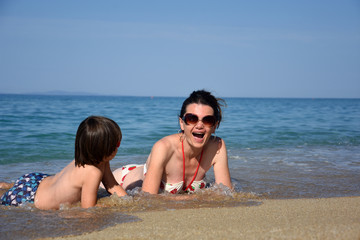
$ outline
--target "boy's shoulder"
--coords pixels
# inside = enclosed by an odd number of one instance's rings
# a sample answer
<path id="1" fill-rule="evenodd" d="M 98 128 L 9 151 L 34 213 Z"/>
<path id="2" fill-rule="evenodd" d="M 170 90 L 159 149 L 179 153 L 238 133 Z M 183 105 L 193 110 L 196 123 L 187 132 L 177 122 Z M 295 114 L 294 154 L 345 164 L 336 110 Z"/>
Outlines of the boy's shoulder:
<path id="1" fill-rule="evenodd" d="M 98 176 L 101 177 L 103 172 L 102 166 L 97 166 L 85 164 L 84 166 L 75 166 L 75 172 L 76 176 L 86 178 L 92 176 L 90 177 L 94 177 Z"/>

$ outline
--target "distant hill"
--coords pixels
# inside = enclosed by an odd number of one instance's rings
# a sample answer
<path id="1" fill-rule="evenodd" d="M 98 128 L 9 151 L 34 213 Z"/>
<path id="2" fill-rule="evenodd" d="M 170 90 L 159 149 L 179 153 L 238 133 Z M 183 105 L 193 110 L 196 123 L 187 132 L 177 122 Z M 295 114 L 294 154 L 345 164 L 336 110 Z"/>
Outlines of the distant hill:
<path id="1" fill-rule="evenodd" d="M 55 91 L 38 92 L 33 92 L 25 93 L 23 94 L 45 95 L 66 95 L 87 96 L 98 95 L 100 94 L 85 92 L 75 92 L 65 91 L 61 91 L 53 90 Z"/>

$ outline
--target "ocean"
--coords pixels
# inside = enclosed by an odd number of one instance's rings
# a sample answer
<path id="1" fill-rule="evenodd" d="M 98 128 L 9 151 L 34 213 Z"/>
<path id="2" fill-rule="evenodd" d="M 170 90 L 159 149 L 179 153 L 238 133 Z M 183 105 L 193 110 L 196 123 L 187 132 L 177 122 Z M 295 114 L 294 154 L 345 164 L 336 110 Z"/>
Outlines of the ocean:
<path id="1" fill-rule="evenodd" d="M 236 192 L 262 198 L 272 198 L 276 199 L 360 196 L 360 99 L 293 99 L 271 98 L 224 98 L 227 104 L 223 111 L 223 121 L 215 134 L 224 139 L 228 150 L 229 167 L 232 181 L 235 186 Z M 141 164 L 145 162 L 153 144 L 160 138 L 179 131 L 178 116 L 184 97 L 136 97 L 114 96 L 59 96 L 37 95 L 14 95 L 0 94 L 0 181 L 13 182 L 23 174 L 36 171 L 51 174 L 55 174 L 74 158 L 74 144 L 77 128 L 81 121 L 91 115 L 100 115 L 108 117 L 117 122 L 122 130 L 123 138 L 117 155 L 110 163 L 113 170 L 131 162 Z M 1 208 L 2 215 L 9 211 L 13 214 L 23 216 L 25 211 Z M 215 180 L 211 169 L 206 177 L 211 183 Z M 42 236 L 51 234 L 51 230 L 45 230 Z"/>

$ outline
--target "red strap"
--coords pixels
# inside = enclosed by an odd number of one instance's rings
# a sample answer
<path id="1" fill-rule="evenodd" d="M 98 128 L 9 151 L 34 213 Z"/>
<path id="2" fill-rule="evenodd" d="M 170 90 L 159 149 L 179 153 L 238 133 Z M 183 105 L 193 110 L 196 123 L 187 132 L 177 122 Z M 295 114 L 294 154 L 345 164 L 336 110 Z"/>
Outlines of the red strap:
<path id="1" fill-rule="evenodd" d="M 193 177 L 193 178 L 188 186 L 184 189 L 184 185 L 183 188 L 183 190 L 186 191 L 191 185 L 195 179 L 198 172 L 199 167 L 202 159 L 203 154 L 203 150 L 202 150 L 198 165 L 195 173 Z M 183 182 L 185 185 L 185 156 L 183 142 L 182 140 L 182 145 L 183 161 Z"/>

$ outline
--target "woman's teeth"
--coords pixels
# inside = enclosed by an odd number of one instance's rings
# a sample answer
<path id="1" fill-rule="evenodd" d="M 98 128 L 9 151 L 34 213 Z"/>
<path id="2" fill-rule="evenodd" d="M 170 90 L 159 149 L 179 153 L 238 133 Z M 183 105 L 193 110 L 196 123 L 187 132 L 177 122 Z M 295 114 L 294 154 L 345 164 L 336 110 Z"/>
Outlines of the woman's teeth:
<path id="1" fill-rule="evenodd" d="M 193 133 L 193 136 L 197 138 L 203 138 L 204 136 L 204 134 L 200 133 Z"/>

